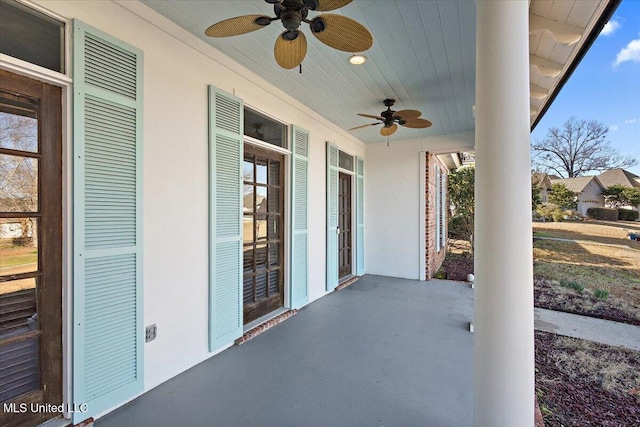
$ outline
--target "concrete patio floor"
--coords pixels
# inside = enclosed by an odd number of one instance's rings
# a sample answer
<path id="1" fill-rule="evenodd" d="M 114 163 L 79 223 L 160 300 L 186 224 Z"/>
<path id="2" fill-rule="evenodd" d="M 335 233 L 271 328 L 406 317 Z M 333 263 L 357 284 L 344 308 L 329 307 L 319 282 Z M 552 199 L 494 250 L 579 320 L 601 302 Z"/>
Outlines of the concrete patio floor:
<path id="1" fill-rule="evenodd" d="M 424 282 L 367 275 L 352 285 L 318 300 L 300 310 L 298 314 L 242 345 L 230 348 L 157 387 L 122 407 L 97 420 L 96 427 L 125 426 L 410 426 L 468 426 L 472 424 L 472 376 L 473 334 L 467 331 L 473 308 L 473 292 L 467 284 L 435 280 Z"/>

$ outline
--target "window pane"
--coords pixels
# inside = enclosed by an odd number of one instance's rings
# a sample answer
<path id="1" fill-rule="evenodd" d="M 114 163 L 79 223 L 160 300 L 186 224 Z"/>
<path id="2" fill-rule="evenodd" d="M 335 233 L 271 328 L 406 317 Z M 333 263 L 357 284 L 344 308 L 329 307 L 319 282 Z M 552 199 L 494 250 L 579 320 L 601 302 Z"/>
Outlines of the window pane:
<path id="1" fill-rule="evenodd" d="M 25 61 L 59 72 L 64 73 L 63 47 L 64 35 L 64 24 L 15 2 L 0 1 L 0 44 L 0 52 Z"/>
<path id="2" fill-rule="evenodd" d="M 263 298 L 267 296 L 267 273 L 264 273 L 256 275 L 256 295 L 257 299 Z"/>
<path id="3" fill-rule="evenodd" d="M 254 221 L 253 216 L 249 216 L 245 215 L 243 218 L 243 241 L 245 244 L 249 243 L 253 243 L 254 235 L 253 237 L 254 227 Z"/>
<path id="4" fill-rule="evenodd" d="M 0 339 L 10 336 L 33 331 L 39 328 L 36 312 L 36 278 L 29 278 L 4 282 L 0 282 L 0 309 Z"/>
<path id="5" fill-rule="evenodd" d="M 243 165 L 243 178 L 245 182 L 253 182 L 254 180 L 254 176 L 253 163 L 251 159 L 251 156 L 246 156 Z"/>
<path id="6" fill-rule="evenodd" d="M 267 184 L 267 161 L 262 159 L 258 159 L 256 162 L 256 183 L 263 184 Z"/>
<path id="7" fill-rule="evenodd" d="M 268 183 L 269 185 L 273 185 L 280 186 L 280 163 L 273 160 L 269 162 L 269 170 Z"/>
<path id="8" fill-rule="evenodd" d="M 354 170 L 354 165 L 353 156 L 350 155 L 341 151 L 339 151 L 339 167 L 347 170 L 352 171 Z"/>
<path id="9" fill-rule="evenodd" d="M 2 386 L 0 389 L 0 402 L 5 402 L 31 391 L 36 390 L 40 388 L 39 355 L 39 337 L 34 337 L 29 339 L 12 343 L 2 347 L 2 357 L 0 357 L 0 383 Z"/>
<path id="10" fill-rule="evenodd" d="M 243 213 L 247 214 L 248 213 L 253 213 L 254 207 L 254 185 L 244 185 L 243 190 Z"/>
<path id="11" fill-rule="evenodd" d="M 267 214 L 267 187 L 256 187 L 255 192 L 256 190 L 256 214 Z"/>
<path id="12" fill-rule="evenodd" d="M 14 219 L 0 219 L 0 276 L 12 275 L 37 271 L 38 267 L 38 241 L 37 218 L 18 218 Z"/>
<path id="13" fill-rule="evenodd" d="M 268 236 L 269 240 L 279 239 L 279 216 L 277 215 L 269 215 L 268 220 Z"/>
<path id="14" fill-rule="evenodd" d="M 254 302 L 253 289 L 253 282 L 254 278 L 252 274 L 249 276 L 245 277 L 243 281 L 243 303 L 246 304 Z"/>
<path id="15" fill-rule="evenodd" d="M 252 244 L 248 245 L 245 244 L 243 248 L 243 270 L 244 274 L 252 274 L 253 270 L 254 253 Z"/>
<path id="16" fill-rule="evenodd" d="M 277 243 L 273 243 L 269 244 L 269 265 L 271 266 L 275 266 L 279 265 L 280 245 Z"/>
<path id="17" fill-rule="evenodd" d="M 280 189 L 271 187 L 268 190 L 268 209 L 269 213 L 280 213 Z"/>
<path id="18" fill-rule="evenodd" d="M 38 208 L 38 160 L 33 158 L 28 157 L 0 154 L 0 195 L 0 211 L 9 212 L 36 212 Z"/>
<path id="19" fill-rule="evenodd" d="M 261 269 L 262 268 L 266 269 L 267 265 L 267 246 L 264 242 L 263 244 L 257 244 L 256 246 L 256 250 L 255 254 L 256 258 L 256 265 L 257 269 Z"/>
<path id="20" fill-rule="evenodd" d="M 38 121 L 36 115 L 36 105 L 25 103 L 6 97 L 0 96 L 0 147 L 10 149 L 31 152 L 38 152 Z"/>
<path id="21" fill-rule="evenodd" d="M 287 148 L 286 139 L 286 127 L 285 125 L 249 109 L 245 108 L 244 111 L 244 133 L 245 135 L 268 143 L 280 147 Z"/>
<path id="22" fill-rule="evenodd" d="M 279 292 L 279 277 L 280 271 L 277 270 L 269 272 L 269 294 L 271 295 L 275 294 Z"/>
<path id="23" fill-rule="evenodd" d="M 266 240 L 267 238 L 267 223 L 266 216 L 261 216 L 256 218 L 256 240 Z"/>

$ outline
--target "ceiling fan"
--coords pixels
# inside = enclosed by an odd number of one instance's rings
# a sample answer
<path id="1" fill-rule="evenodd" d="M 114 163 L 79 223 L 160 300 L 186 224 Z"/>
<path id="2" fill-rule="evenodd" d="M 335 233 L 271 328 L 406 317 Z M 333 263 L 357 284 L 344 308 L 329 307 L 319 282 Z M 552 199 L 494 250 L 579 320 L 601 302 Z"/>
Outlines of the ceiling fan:
<path id="1" fill-rule="evenodd" d="M 274 54 L 276 61 L 282 68 L 291 69 L 301 64 L 306 54 L 307 48 L 306 38 L 300 27 L 302 22 L 308 24 L 313 35 L 323 43 L 333 48 L 348 52 L 363 52 L 370 48 L 373 43 L 372 35 L 365 27 L 354 20 L 338 14 L 321 14 L 311 19 L 307 19 L 309 11 L 332 11 L 348 4 L 353 0 L 265 0 L 268 4 L 273 4 L 275 17 L 271 17 L 264 15 L 245 15 L 224 20 L 210 26 L 204 33 L 209 37 L 225 37 L 245 34 L 262 28 L 277 20 L 281 20 L 285 29 L 276 40 Z"/>
<path id="2" fill-rule="evenodd" d="M 379 122 L 367 124 L 348 129 L 350 130 L 354 130 L 370 126 L 373 126 L 383 124 L 383 126 L 380 130 L 381 135 L 385 136 L 389 136 L 396 132 L 398 128 L 398 124 L 405 127 L 412 128 L 426 128 L 432 126 L 432 123 L 428 120 L 419 117 L 423 114 L 417 110 L 405 110 L 395 111 L 391 109 L 395 102 L 393 99 L 385 99 L 384 104 L 388 109 L 380 113 L 380 116 L 358 113 L 359 116 L 377 119 Z"/>

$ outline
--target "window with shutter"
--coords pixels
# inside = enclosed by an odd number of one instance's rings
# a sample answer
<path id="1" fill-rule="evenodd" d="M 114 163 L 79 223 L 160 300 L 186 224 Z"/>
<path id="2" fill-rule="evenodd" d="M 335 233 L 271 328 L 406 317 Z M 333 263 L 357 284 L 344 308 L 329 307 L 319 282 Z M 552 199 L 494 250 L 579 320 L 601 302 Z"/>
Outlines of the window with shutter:
<path id="1" fill-rule="evenodd" d="M 144 331 L 142 309 L 142 77 L 143 52 L 75 19 L 74 26 L 74 231 L 73 318 L 73 400 L 75 404 L 87 404 L 88 412 L 72 414 L 74 424 L 87 419 L 143 390 L 143 343 Z"/>

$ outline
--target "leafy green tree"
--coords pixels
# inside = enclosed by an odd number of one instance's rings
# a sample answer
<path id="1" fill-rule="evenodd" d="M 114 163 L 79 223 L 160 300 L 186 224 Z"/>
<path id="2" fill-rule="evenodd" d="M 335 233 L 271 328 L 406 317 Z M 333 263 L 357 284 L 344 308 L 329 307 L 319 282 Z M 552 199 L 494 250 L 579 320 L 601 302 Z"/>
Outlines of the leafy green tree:
<path id="1" fill-rule="evenodd" d="M 474 195 L 475 173 L 474 167 L 464 167 L 454 171 L 449 174 L 448 183 L 448 195 L 452 208 L 452 216 L 449 223 L 449 228 L 451 237 L 464 239 L 473 243 L 474 219 L 474 210 L 475 202 Z"/>
<path id="2" fill-rule="evenodd" d="M 576 198 L 575 194 L 567 188 L 564 184 L 558 183 L 552 185 L 552 191 L 548 197 L 549 202 L 553 203 L 562 208 L 567 209 L 576 209 L 577 205 Z"/>
<path id="3" fill-rule="evenodd" d="M 531 194 L 532 206 L 532 210 L 536 210 L 538 206 L 542 204 L 541 190 L 537 183 L 532 180 L 531 185 Z"/>
<path id="4" fill-rule="evenodd" d="M 617 209 L 623 206 L 636 206 L 640 205 L 640 189 L 624 186 L 619 184 L 611 185 L 611 186 L 602 192 L 604 196 L 606 204 Z"/>

